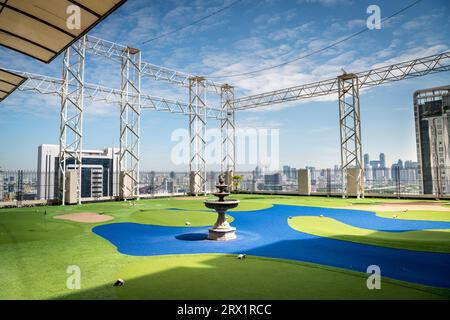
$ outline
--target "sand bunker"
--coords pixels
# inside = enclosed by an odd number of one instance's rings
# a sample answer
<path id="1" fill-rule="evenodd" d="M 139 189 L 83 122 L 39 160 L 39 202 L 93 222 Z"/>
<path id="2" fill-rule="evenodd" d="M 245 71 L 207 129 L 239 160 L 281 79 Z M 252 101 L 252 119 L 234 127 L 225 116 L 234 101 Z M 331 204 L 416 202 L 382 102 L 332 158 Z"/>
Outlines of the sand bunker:
<path id="1" fill-rule="evenodd" d="M 441 203 L 418 202 L 404 203 L 392 203 L 386 202 L 388 203 L 384 203 L 376 205 L 356 205 L 345 207 L 349 209 L 362 210 L 375 211 L 384 212 L 407 211 L 435 211 L 450 212 L 450 207 L 446 206 Z"/>
<path id="2" fill-rule="evenodd" d="M 172 199 L 181 200 L 205 200 L 209 199 L 208 197 L 204 196 L 194 196 L 190 197 L 177 197 Z"/>
<path id="3" fill-rule="evenodd" d="M 86 223 L 95 223 L 109 221 L 114 219 L 114 217 L 107 215 L 91 212 L 83 212 L 81 213 L 76 213 L 54 216 L 54 219 L 66 220 L 71 221 Z"/>

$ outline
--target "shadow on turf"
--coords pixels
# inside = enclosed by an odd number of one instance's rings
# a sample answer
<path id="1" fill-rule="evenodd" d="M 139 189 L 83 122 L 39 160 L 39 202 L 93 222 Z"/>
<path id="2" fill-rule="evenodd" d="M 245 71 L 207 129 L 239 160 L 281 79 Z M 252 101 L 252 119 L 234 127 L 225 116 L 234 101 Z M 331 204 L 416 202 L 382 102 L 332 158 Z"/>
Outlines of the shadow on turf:
<path id="1" fill-rule="evenodd" d="M 119 271 L 116 278 L 108 279 L 110 284 L 62 295 L 55 299 L 173 299 L 177 300 L 190 299 L 288 299 L 407 299 L 411 297 L 398 295 L 395 288 L 391 290 L 369 291 L 365 285 L 367 277 L 365 270 L 369 265 L 380 263 L 384 276 L 396 279 L 400 275 L 412 276 L 408 281 L 415 282 L 422 275 L 420 271 L 430 267 L 426 259 L 411 267 L 411 261 L 400 255 L 396 260 L 399 264 L 386 270 L 382 261 L 378 261 L 368 252 L 361 252 L 361 259 L 357 262 L 346 262 L 346 253 L 326 246 L 316 239 L 282 241 L 244 251 L 249 258 L 245 260 L 238 260 L 236 253 L 210 258 L 203 261 L 199 267 L 183 267 L 178 265 L 174 268 L 128 280 L 125 275 Z M 299 251 L 306 241 L 310 248 L 315 248 L 316 256 L 327 254 L 332 259 L 340 262 L 338 267 L 313 266 L 297 261 L 293 261 L 276 258 L 282 248 L 290 247 L 294 242 Z M 442 298 L 450 299 L 450 290 L 417 285 L 405 282 L 384 278 L 383 282 L 394 284 L 401 288 L 417 289 L 415 298 L 429 298 L 431 293 L 441 295 Z M 284 269 L 270 263 L 271 268 L 264 267 L 264 261 L 274 261 L 296 265 L 300 268 L 324 270 L 328 270 L 319 277 L 311 278 L 303 271 L 295 274 L 296 279 L 289 279 L 289 276 L 283 273 Z M 447 271 L 437 267 L 430 276 L 437 278 L 447 277 Z M 122 278 L 126 281 L 123 287 L 112 287 L 117 278 Z M 309 252 L 310 262 L 315 263 L 315 257 L 313 252 Z M 194 239 L 204 234 L 195 234 L 187 237 Z M 265 258 L 269 252 L 275 258 Z M 252 264 L 252 260 L 257 260 L 260 264 Z M 151 265 L 152 260 L 142 260 Z M 348 279 L 357 279 L 349 284 Z M 153 263 L 160 263 L 159 259 Z"/>
<path id="2" fill-rule="evenodd" d="M 347 275 L 351 272 L 328 270 L 327 276 L 312 279 L 301 272 L 295 274 L 297 279 L 291 279 L 275 265 L 271 264 L 272 268 L 264 268 L 264 261 L 276 261 L 278 260 L 256 257 L 248 257 L 244 260 L 238 260 L 235 255 L 225 255 L 218 257 L 212 257 L 203 261 L 201 267 L 184 267 L 180 266 L 161 272 L 132 279 L 124 277 L 125 283 L 122 287 L 114 287 L 113 284 L 116 279 L 111 279 L 110 284 L 57 297 L 56 299 L 83 300 L 88 299 L 157 300 L 237 300 L 255 300 L 326 299 L 383 299 L 383 293 L 370 291 L 365 288 L 365 275 L 356 273 L 351 273 L 362 287 L 355 290 L 355 282 L 345 287 L 345 281 L 339 280 L 339 275 Z M 306 267 L 296 262 L 277 261 L 281 264 L 285 263 L 304 268 L 316 270 L 316 267 Z M 329 289 L 330 281 L 333 277 L 337 279 L 333 289 Z M 311 287 L 311 281 L 317 281 L 313 284 L 318 288 Z M 389 298 L 403 298 L 390 296 Z M 118 277 L 123 277 L 119 272 Z"/>

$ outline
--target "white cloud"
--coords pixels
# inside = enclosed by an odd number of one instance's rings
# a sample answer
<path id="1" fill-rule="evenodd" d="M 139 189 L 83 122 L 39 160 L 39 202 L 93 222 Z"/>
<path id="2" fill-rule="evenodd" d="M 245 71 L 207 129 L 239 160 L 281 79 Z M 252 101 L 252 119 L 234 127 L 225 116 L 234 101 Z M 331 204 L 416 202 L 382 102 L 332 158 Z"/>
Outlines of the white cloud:
<path id="1" fill-rule="evenodd" d="M 319 4 L 323 6 L 329 6 L 344 5 L 348 5 L 352 3 L 352 1 L 350 0 L 298 0 L 296 1 L 300 4 Z"/>

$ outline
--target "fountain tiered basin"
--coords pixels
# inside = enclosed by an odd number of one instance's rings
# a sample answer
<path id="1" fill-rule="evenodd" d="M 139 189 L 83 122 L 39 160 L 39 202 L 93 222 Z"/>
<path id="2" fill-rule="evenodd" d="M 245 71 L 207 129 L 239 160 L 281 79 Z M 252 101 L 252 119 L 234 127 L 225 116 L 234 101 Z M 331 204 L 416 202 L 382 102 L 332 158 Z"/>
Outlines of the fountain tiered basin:
<path id="1" fill-rule="evenodd" d="M 219 176 L 219 184 L 216 185 L 216 187 L 219 191 L 212 194 L 218 198 L 218 200 L 206 200 L 204 203 L 207 208 L 214 209 L 218 213 L 218 217 L 216 222 L 213 227 L 210 228 L 208 234 L 208 240 L 224 241 L 236 239 L 236 228 L 233 227 L 228 223 L 226 213 L 229 210 L 237 207 L 240 201 L 231 199 L 225 201 L 225 197 L 229 196 L 228 187 L 225 183 L 223 176 Z"/>

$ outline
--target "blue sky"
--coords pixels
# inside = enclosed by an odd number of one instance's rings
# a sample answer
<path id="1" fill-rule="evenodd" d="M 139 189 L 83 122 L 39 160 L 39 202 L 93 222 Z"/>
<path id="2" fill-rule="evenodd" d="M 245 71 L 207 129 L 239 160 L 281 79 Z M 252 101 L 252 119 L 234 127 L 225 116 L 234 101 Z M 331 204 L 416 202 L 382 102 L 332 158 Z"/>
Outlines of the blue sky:
<path id="1" fill-rule="evenodd" d="M 343 0 L 245 0 L 220 14 L 171 36 L 142 45 L 145 40 L 191 22 L 219 9 L 232 1 L 199 0 L 193 1 L 162 0 L 158 1 L 130 0 L 89 33 L 111 41 L 142 48 L 143 60 L 194 74 L 214 76 L 239 73 L 277 64 L 323 47 L 364 27 L 368 16 L 365 9 L 372 4 L 380 5 L 382 17 L 386 17 L 410 4 L 413 0 L 383 1 Z M 383 25 L 381 30 L 372 30 L 327 51 L 289 65 L 262 73 L 252 79 L 232 78 L 223 80 L 235 86 L 237 96 L 274 90 L 337 76 L 342 68 L 348 71 L 362 71 L 384 63 L 397 62 L 450 50 L 450 6 L 447 0 L 425 0 Z M 306 166 L 329 167 L 339 163 L 339 141 L 338 108 L 336 96 L 310 100 L 253 111 L 237 113 L 237 126 L 275 128 L 280 129 L 280 163 L 300 167 Z M 447 72 L 378 87 L 363 92 L 361 102 L 363 151 L 376 158 L 380 152 L 385 152 L 389 164 L 400 158 L 404 160 L 416 160 L 416 154 L 412 94 L 417 89 L 450 84 L 450 76 Z M 17 91 L 0 105 L 0 168 L 5 169 L 36 169 L 37 145 L 44 143 L 58 143 L 59 113 L 59 102 L 58 98 Z M 170 152 L 176 143 L 170 140 L 172 132 L 179 128 L 187 128 L 188 120 L 186 116 L 144 110 L 141 122 L 141 169 L 146 170 L 186 170 L 187 166 L 176 166 L 170 163 Z M 87 103 L 84 130 L 84 146 L 88 149 L 118 146 L 118 111 L 116 106 Z M 0 64 L 10 68 L 54 76 L 61 75 L 61 58 L 47 65 L 0 47 Z M 86 78 L 88 82 L 118 87 L 120 72 L 118 65 L 89 55 L 86 66 Z M 143 86 L 149 94 L 187 100 L 187 90 L 146 80 Z M 218 126 L 216 122 L 211 122 L 211 127 Z"/>

